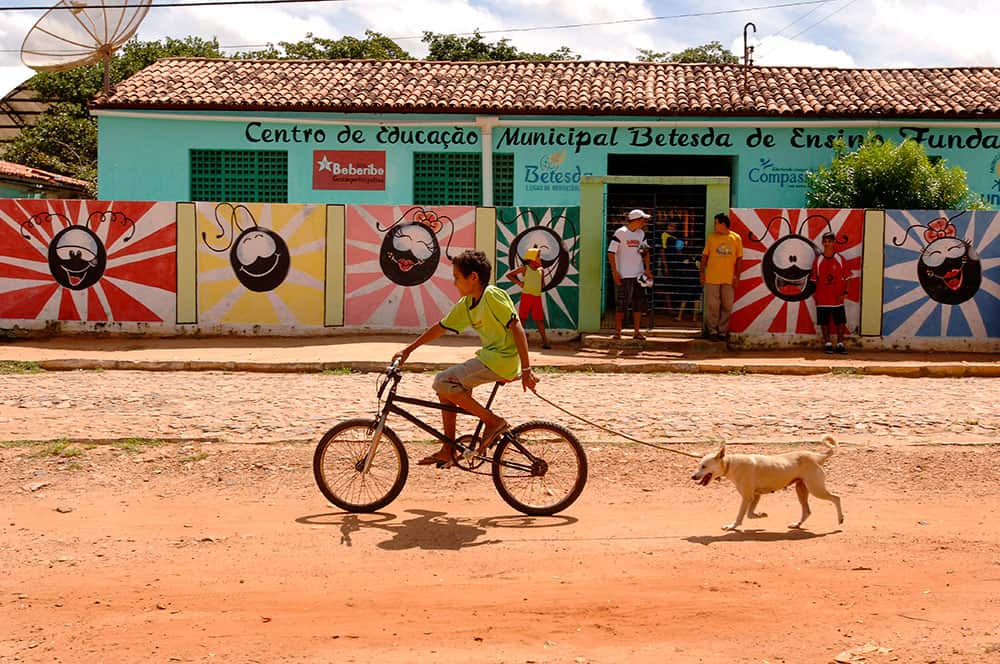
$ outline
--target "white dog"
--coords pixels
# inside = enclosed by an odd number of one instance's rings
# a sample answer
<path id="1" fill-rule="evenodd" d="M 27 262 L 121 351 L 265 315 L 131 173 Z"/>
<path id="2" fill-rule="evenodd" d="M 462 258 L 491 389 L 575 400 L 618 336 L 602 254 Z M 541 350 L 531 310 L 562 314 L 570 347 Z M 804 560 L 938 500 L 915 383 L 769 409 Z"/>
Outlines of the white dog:
<path id="1" fill-rule="evenodd" d="M 774 492 L 794 484 L 801 507 L 801 517 L 798 522 L 790 524 L 789 528 L 800 528 L 811 513 L 808 503 L 809 494 L 834 503 L 840 524 L 844 521 L 840 498 L 827 490 L 825 486 L 825 474 L 821 466 L 833 455 L 838 445 L 832 436 L 826 434 L 821 441 L 828 447 L 824 452 L 795 451 L 777 455 L 743 454 L 726 454 L 724 444 L 718 453 L 706 455 L 701 461 L 692 479 L 705 486 L 713 479 L 727 478 L 735 485 L 742 498 L 737 518 L 733 523 L 722 527 L 725 531 L 739 528 L 745 516 L 752 518 L 766 517 L 765 513 L 755 513 L 756 507 L 761 495 Z"/>

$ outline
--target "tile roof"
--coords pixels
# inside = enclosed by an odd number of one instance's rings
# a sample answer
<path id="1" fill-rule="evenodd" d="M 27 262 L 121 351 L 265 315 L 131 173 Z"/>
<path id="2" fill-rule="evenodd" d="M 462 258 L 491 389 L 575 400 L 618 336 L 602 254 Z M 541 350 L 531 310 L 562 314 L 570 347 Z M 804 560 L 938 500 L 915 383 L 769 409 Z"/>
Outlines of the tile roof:
<path id="1" fill-rule="evenodd" d="M 86 181 L 69 177 L 34 168 L 11 162 L 0 160 L 0 179 L 11 178 L 29 182 L 78 189 L 84 189 L 91 184 Z"/>
<path id="2" fill-rule="evenodd" d="M 242 60 L 168 57 L 157 62 L 119 84 L 110 97 L 97 99 L 94 108 L 405 113 L 430 113 L 719 116 L 983 118 L 1000 116 L 1000 68 L 850 69 L 693 64 L 566 61 L 451 62 L 372 60 Z"/>

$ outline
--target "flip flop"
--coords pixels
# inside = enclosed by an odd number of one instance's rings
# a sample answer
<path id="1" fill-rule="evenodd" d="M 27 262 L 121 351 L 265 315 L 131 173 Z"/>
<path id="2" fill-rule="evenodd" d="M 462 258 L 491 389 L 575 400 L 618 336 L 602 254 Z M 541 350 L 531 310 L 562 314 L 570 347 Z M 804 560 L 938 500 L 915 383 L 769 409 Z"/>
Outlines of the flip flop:
<path id="1" fill-rule="evenodd" d="M 647 340 L 645 336 L 641 334 L 636 334 L 632 336 L 634 340 L 638 340 L 642 341 Z"/>
<path id="2" fill-rule="evenodd" d="M 439 468 L 449 468 L 454 465 L 454 459 L 446 459 L 438 456 L 439 452 L 434 454 L 429 455 L 419 460 L 417 465 L 434 465 Z"/>

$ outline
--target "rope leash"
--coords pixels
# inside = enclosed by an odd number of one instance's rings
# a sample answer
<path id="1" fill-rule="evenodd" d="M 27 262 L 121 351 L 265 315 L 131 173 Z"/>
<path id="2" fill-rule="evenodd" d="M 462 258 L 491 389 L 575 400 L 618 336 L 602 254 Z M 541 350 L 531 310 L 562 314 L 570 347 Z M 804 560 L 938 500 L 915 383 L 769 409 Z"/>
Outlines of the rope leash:
<path id="1" fill-rule="evenodd" d="M 646 446 L 684 456 L 700 459 L 701 455 L 689 453 L 641 440 L 621 432 L 609 428 L 596 423 L 572 412 L 549 400 L 534 390 L 532 391 L 539 399 L 560 411 L 574 418 L 584 422 L 596 428 L 612 434 Z"/>

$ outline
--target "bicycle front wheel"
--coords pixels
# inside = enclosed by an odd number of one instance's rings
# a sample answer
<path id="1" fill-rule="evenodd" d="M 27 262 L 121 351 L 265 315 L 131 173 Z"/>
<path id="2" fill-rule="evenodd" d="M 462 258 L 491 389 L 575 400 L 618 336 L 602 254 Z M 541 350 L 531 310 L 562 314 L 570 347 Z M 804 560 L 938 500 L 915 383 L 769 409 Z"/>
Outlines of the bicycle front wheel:
<path id="1" fill-rule="evenodd" d="M 377 423 L 375 420 L 358 418 L 344 421 L 336 425 L 323 436 L 316 449 L 313 462 L 314 475 L 319 489 L 332 504 L 348 512 L 367 513 L 377 511 L 390 503 L 400 494 L 408 475 L 408 458 L 402 442 L 390 428 L 384 426 L 376 452 L 368 471 L 364 473 L 364 467 Z"/>
<path id="2" fill-rule="evenodd" d="M 493 458 L 492 475 L 495 487 L 503 500 L 520 512 L 534 516 L 548 516 L 566 509 L 580 496 L 586 482 L 588 467 L 584 450 L 575 436 L 567 429 L 557 424 L 541 421 L 532 421 L 517 426 L 501 438 Z"/>

